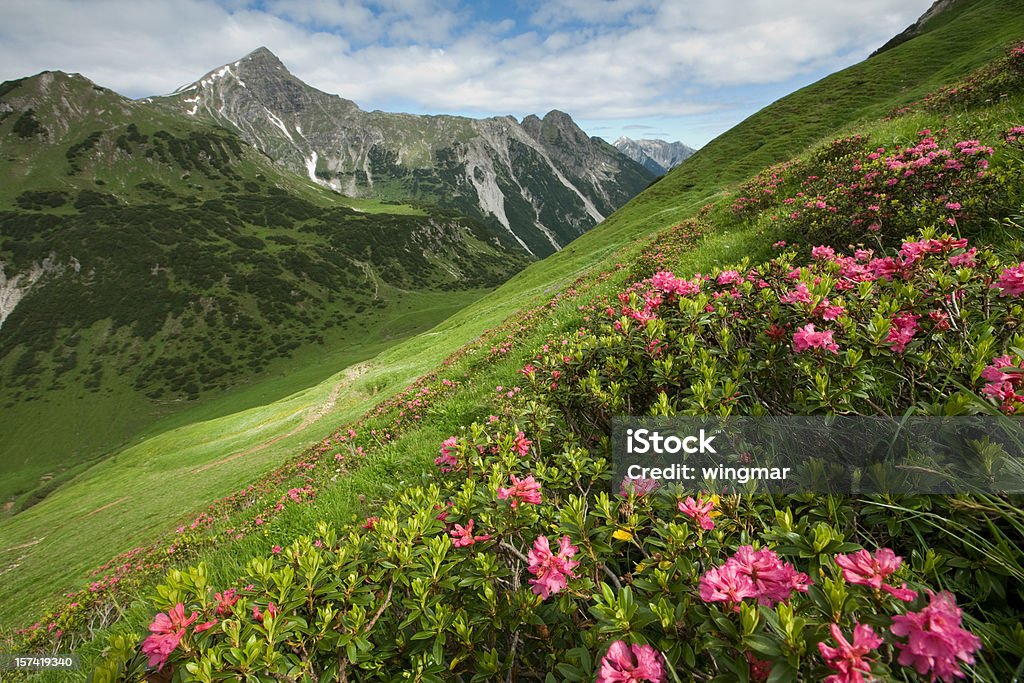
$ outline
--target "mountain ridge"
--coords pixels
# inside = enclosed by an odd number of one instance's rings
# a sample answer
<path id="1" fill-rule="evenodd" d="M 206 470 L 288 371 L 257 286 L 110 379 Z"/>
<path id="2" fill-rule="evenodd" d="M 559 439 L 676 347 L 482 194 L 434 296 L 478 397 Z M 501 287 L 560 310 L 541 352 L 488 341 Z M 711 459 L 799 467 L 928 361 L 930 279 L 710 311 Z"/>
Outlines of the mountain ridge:
<path id="1" fill-rule="evenodd" d="M 566 113 L 554 109 L 542 119 L 527 116 L 522 123 L 509 115 L 479 119 L 448 115 L 416 115 L 362 110 L 355 102 L 314 88 L 295 77 L 272 52 L 263 46 L 168 95 L 142 101 L 229 127 L 286 169 L 349 196 L 434 202 L 507 231 L 529 254 L 542 257 L 561 248 L 618 208 L 653 178 L 645 169 L 598 139 L 587 136 Z"/>
<path id="2" fill-rule="evenodd" d="M 697 150 L 686 145 L 680 141 L 670 142 L 658 139 L 645 139 L 635 140 L 626 136 L 621 136 L 611 144 L 617 149 L 642 165 L 649 171 L 658 176 L 665 174 L 694 154 Z"/>

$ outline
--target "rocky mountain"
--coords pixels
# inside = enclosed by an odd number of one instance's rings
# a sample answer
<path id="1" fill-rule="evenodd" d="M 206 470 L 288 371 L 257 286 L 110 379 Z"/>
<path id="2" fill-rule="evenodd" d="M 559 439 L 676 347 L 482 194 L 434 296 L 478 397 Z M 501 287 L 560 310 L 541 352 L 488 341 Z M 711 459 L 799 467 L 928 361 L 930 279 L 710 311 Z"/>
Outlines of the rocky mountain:
<path id="1" fill-rule="evenodd" d="M 962 0 L 935 0 L 926 12 L 903 31 L 889 40 L 884 45 L 873 52 L 869 57 L 873 57 L 904 43 L 925 32 L 929 23 L 940 15 L 945 13 L 957 7 L 963 7 L 966 3 Z"/>
<path id="2" fill-rule="evenodd" d="M 612 144 L 618 150 L 641 165 L 655 176 L 661 176 L 694 154 L 696 150 L 678 141 L 670 143 L 666 141 L 657 139 L 647 139 L 635 140 L 624 136 L 619 138 Z"/>
<path id="3" fill-rule="evenodd" d="M 455 116 L 428 116 L 364 111 L 352 101 L 313 88 L 292 75 L 277 57 L 264 47 L 220 68 L 167 96 L 145 100 L 152 107 L 184 113 L 193 119 L 210 121 L 234 131 L 278 164 L 321 185 L 350 196 L 400 200 L 416 199 L 448 208 L 508 232 L 523 249 L 538 257 L 552 253 L 595 225 L 646 186 L 654 175 L 599 138 L 589 138 L 566 114 L 554 110 L 541 119 L 531 115 L 521 122 L 510 116 L 477 119 Z"/>

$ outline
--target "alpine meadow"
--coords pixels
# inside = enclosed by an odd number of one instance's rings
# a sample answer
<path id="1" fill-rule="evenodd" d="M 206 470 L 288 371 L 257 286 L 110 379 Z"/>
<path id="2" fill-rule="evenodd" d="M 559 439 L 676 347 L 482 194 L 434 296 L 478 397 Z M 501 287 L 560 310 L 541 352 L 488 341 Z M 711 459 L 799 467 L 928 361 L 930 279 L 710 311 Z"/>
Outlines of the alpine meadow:
<path id="1" fill-rule="evenodd" d="M 561 109 L 526 117 L 399 114 L 373 110 L 306 84 L 269 48 L 256 49 L 163 96 L 129 99 L 77 73 L 47 71 L 0 84 L 0 604 L 0 679 L 7 681 L 356 681 L 731 682 L 1018 681 L 1024 671 L 1024 460 L 991 433 L 972 433 L 953 465 L 929 450 L 928 439 L 901 438 L 913 461 L 887 471 L 866 432 L 831 461 L 820 442 L 790 470 L 759 459 L 747 440 L 706 472 L 744 478 L 702 487 L 619 474 L 623 419 L 729 424 L 742 419 L 892 419 L 899 424 L 1016 424 L 1024 401 L 1024 12 L 1020 0 L 939 0 L 917 22 L 862 61 L 786 95 L 700 147 L 623 137 L 611 145 Z M 771 490 L 751 472 L 763 471 L 785 483 Z M 702 426 L 699 449 L 716 452 Z"/>

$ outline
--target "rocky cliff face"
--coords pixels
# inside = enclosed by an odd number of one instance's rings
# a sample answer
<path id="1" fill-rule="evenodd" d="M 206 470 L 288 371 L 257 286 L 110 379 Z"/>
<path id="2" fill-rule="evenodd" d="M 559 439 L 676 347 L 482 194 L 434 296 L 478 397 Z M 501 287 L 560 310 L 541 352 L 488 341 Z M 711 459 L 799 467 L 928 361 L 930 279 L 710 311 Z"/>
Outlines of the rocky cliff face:
<path id="1" fill-rule="evenodd" d="M 655 175 L 663 175 L 695 153 L 694 149 L 678 141 L 670 143 L 666 141 L 655 139 L 634 140 L 627 137 L 621 137 L 613 143 L 614 147 L 627 156 L 642 165 L 649 171 Z"/>
<path id="2" fill-rule="evenodd" d="M 507 231 L 522 248 L 539 257 L 549 254 L 592 227 L 646 186 L 654 176 L 598 138 L 589 138 L 566 114 L 554 110 L 542 119 L 530 115 L 521 123 L 512 117 L 477 119 L 453 116 L 424 116 L 365 111 L 349 100 L 317 90 L 293 76 L 269 50 L 261 48 L 166 97 L 152 98 L 149 102 L 232 128 L 279 164 L 316 182 L 351 196 L 423 201 L 449 208 Z"/>
<path id="3" fill-rule="evenodd" d="M 935 0 L 931 7 L 914 23 L 888 41 L 868 57 L 873 57 L 910 40 L 925 32 L 926 26 L 931 20 L 961 4 L 963 0 Z"/>

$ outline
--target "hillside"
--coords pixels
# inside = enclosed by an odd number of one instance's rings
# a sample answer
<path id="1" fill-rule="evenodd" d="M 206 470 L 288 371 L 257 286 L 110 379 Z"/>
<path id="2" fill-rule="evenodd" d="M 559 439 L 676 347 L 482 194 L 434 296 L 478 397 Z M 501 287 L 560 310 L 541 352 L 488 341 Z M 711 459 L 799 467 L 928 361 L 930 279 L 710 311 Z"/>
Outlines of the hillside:
<path id="1" fill-rule="evenodd" d="M 977 0 L 941 26 L 780 101 L 715 141 L 597 228 L 550 258 L 533 265 L 443 325 L 377 358 L 336 428 L 267 477 L 180 521 L 180 529 L 116 559 L 49 619 L 19 636 L 42 647 L 56 638 L 77 648 L 105 681 L 168 659 L 166 671 L 339 675 L 349 679 L 545 679 L 592 680 L 644 666 L 648 679 L 819 681 L 837 670 L 843 639 L 856 632 L 865 666 L 881 680 L 927 680 L 930 670 L 992 682 L 1010 680 L 1024 653 L 1019 637 L 1024 563 L 1017 540 L 1024 516 L 1014 499 L 1002 495 L 853 497 L 725 495 L 695 500 L 620 489 L 609 473 L 609 418 L 620 414 L 985 414 L 1018 409 L 1019 333 L 1024 111 L 1024 48 L 1006 49 L 1024 30 L 1012 2 Z M 71 570 L 52 566 L 38 540 L 75 493 L 73 485 L 0 529 L 0 547 L 22 549 L 5 571 L 3 622 L 30 622 L 44 596 L 30 589 L 44 575 L 60 589 L 72 585 Z M 156 660 L 139 652 L 147 626 L 180 604 L 202 624 Z M 940 654 L 912 669 L 906 632 L 927 631 L 928 611 L 945 625 Z M 126 551 L 149 533 L 126 511 L 109 543 Z M 908 87 L 886 81 L 919 62 L 945 74 Z M 813 100 L 829 102 L 830 123 L 809 122 Z M 750 131 L 797 130 L 765 147 Z M 97 505 L 89 533 L 99 533 L 112 509 Z M 845 86 L 870 82 L 879 88 L 874 101 Z M 85 624 L 108 624 L 106 633 L 83 643 Z M 751 563 L 779 578 L 753 585 Z M 103 554 L 81 550 L 74 562 L 99 565 Z M 115 625 L 94 616 L 114 604 Z M 989 481 L 1000 459 L 985 451 Z M 994 58 L 993 66 L 955 83 Z M 203 563 L 183 573 L 166 569 Z"/>

